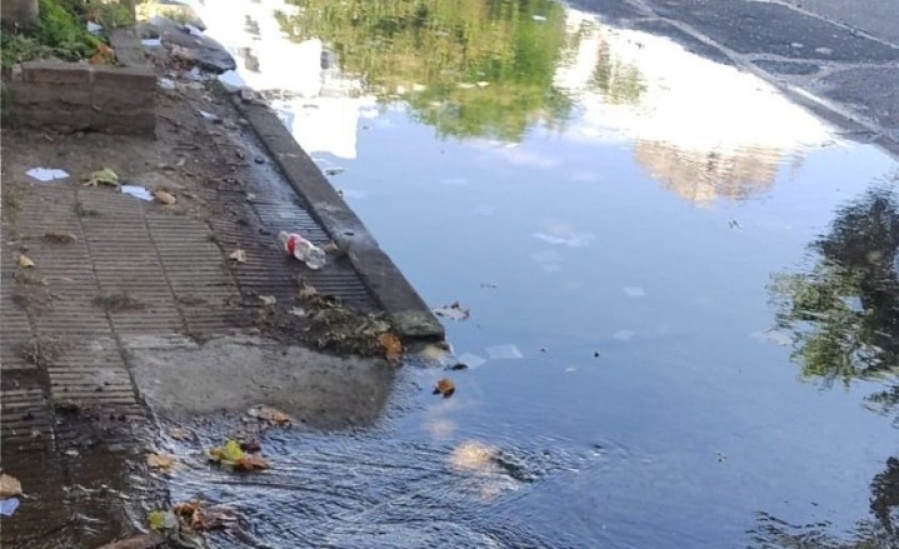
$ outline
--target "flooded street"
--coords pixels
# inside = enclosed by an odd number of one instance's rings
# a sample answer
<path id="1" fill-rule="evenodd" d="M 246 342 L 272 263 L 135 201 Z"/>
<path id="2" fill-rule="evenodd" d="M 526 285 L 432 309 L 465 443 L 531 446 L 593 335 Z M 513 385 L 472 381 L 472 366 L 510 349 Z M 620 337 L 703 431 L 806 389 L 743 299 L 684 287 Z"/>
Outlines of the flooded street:
<path id="1" fill-rule="evenodd" d="M 592 13 L 549 2 L 430 1 L 413 4 L 383 1 L 263 0 L 231 8 L 210 0 L 199 9 L 209 33 L 233 51 L 240 69 L 223 79 L 265 92 L 284 121 L 428 303 L 436 308 L 458 302 L 471 317 L 444 320 L 462 372 L 414 363 L 399 372 L 384 411 L 363 430 L 268 435 L 272 472 L 240 481 L 199 468 L 176 474 L 172 499 L 196 498 L 235 505 L 246 516 L 248 540 L 264 547 L 538 547 L 555 548 L 896 547 L 899 541 L 893 529 L 899 469 L 894 425 L 899 392 L 894 374 L 899 354 L 899 212 L 896 162 L 877 148 L 848 140 L 754 75 L 650 32 L 617 28 Z M 435 380 L 450 376 L 458 389 L 449 400 L 429 394 Z M 251 543 L 222 535 L 222 546 Z"/>

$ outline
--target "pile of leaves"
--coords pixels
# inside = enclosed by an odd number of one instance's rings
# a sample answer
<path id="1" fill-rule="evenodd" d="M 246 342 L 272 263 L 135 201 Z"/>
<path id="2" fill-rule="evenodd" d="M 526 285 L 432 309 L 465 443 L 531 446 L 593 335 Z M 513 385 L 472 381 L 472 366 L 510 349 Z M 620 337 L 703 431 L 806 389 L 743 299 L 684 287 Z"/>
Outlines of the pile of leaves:
<path id="1" fill-rule="evenodd" d="M 73 0 L 39 0 L 39 21 L 32 29 L 3 30 L 0 34 L 0 56 L 4 69 L 14 64 L 36 59 L 52 57 L 71 62 L 89 59 L 93 63 L 114 63 L 114 54 L 101 35 L 91 33 L 87 28 L 89 18 L 98 19 L 89 12 L 94 3 L 84 3 Z M 103 16 L 102 20 L 112 26 L 116 18 L 121 19 L 121 14 L 112 18 Z M 122 9 L 120 8 L 103 8 L 104 14 L 107 9 Z"/>
<path id="2" fill-rule="evenodd" d="M 399 359 L 403 351 L 403 345 L 397 336 L 392 333 L 389 321 L 381 314 L 362 314 L 338 299 L 330 296 L 312 295 L 307 297 L 310 311 L 310 331 L 313 342 L 319 349 L 367 357 L 382 356 L 392 361 Z"/>

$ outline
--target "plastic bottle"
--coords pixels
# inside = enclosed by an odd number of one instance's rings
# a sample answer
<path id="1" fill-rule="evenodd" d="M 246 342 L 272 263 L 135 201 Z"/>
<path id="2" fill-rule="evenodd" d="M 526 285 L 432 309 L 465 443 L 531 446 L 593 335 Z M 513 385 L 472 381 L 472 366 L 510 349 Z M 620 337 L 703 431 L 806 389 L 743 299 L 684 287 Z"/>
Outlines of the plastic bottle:
<path id="1" fill-rule="evenodd" d="M 292 255 L 297 259 L 304 262 L 308 268 L 315 270 L 319 269 L 324 266 L 327 260 L 326 253 L 307 239 L 296 233 L 288 233 L 284 231 L 279 233 L 278 238 L 284 250 L 287 254 Z"/>

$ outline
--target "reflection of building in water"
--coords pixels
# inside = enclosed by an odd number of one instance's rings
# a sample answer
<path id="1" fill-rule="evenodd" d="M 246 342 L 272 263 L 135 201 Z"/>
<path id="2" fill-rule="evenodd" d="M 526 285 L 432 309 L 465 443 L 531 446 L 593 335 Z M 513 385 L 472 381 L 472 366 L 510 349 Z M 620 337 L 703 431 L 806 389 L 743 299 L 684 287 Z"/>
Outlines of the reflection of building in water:
<path id="1" fill-rule="evenodd" d="M 791 103 L 774 88 L 755 76 L 692 54 L 668 39 L 637 31 L 613 29 L 602 25 L 591 15 L 571 9 L 567 16 L 571 50 L 556 75 L 556 84 L 582 99 L 583 116 L 570 124 L 566 133 L 569 138 L 590 142 L 633 141 L 635 158 L 652 177 L 681 196 L 695 203 L 710 203 L 717 197 L 744 199 L 773 185 L 784 162 L 800 160 L 805 150 L 834 142 L 829 128 L 813 116 Z"/>
<path id="2" fill-rule="evenodd" d="M 273 105 L 298 142 L 310 153 L 322 152 L 345 158 L 355 158 L 358 127 L 360 119 L 373 104 L 373 100 L 361 97 L 361 82 L 343 75 L 336 69 L 320 40 L 309 40 L 299 43 L 292 42 L 285 37 L 277 20 L 269 15 L 277 11 L 288 14 L 296 14 L 298 8 L 281 0 L 262 0 L 250 5 L 220 1 L 207 1 L 199 13 L 209 28 L 208 34 L 227 45 L 238 62 L 238 80 L 255 90 L 288 92 L 280 94 L 286 98 Z"/>
<path id="3" fill-rule="evenodd" d="M 720 154 L 714 151 L 700 152 L 679 149 L 668 143 L 637 140 L 634 146 L 634 155 L 639 164 L 645 168 L 651 176 L 677 195 L 698 205 L 710 203 L 719 198 L 742 200 L 771 188 L 775 182 L 782 159 L 781 152 L 771 149 L 736 150 L 728 154 Z"/>

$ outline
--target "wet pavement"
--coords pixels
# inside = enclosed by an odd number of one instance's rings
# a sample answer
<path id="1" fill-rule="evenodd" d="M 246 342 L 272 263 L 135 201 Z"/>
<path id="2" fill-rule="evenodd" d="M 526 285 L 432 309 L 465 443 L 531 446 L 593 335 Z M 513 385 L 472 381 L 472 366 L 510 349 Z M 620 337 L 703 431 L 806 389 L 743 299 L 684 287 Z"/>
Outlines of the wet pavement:
<path id="1" fill-rule="evenodd" d="M 263 1 L 226 14 L 209 2 L 201 14 L 213 35 L 234 52 L 240 69 L 227 80 L 267 91 L 282 118 L 426 299 L 435 307 L 461 302 L 472 316 L 445 324 L 457 354 L 472 369 L 450 373 L 458 390 L 450 400 L 429 395 L 431 385 L 447 373 L 433 368 L 404 369 L 378 426 L 353 433 L 285 435 L 271 440 L 278 471 L 260 481 L 236 484 L 200 474 L 179 478 L 179 493 L 235 503 L 251 514 L 254 533 L 269 546 L 390 547 L 894 547 L 894 390 L 899 286 L 896 161 L 814 116 L 783 96 L 778 88 L 670 21 L 688 16 L 728 40 L 729 27 L 703 2 L 689 2 L 691 11 L 670 3 L 664 19 L 653 19 L 623 4 L 598 2 L 601 16 L 552 3 L 425 2 L 414 12 L 407 4 L 309 1 L 291 5 Z M 759 34 L 759 61 L 797 72 L 793 45 L 777 51 Z M 855 37 L 840 53 L 848 64 L 853 50 L 893 60 L 895 51 Z M 766 16 L 780 27 L 804 32 L 811 46 L 825 31 Z M 774 4 L 730 2 L 729 9 L 780 11 Z M 829 55 L 823 41 L 813 58 Z M 735 41 L 729 51 L 751 53 Z M 614 21 L 640 20 L 626 29 Z"/>
<path id="2" fill-rule="evenodd" d="M 272 99 L 282 118 L 422 295 L 436 308 L 458 302 L 472 312 L 466 319 L 445 321 L 461 372 L 416 362 L 397 372 L 390 397 L 377 393 L 367 411 L 373 425 L 333 431 L 308 428 L 268 431 L 261 440 L 273 470 L 253 476 L 232 476 L 206 467 L 201 449 L 220 442 L 240 418 L 203 422 L 184 417 L 160 418 L 193 430 L 190 442 L 164 439 L 159 443 L 186 463 L 171 474 L 172 501 L 194 498 L 231 505 L 245 517 L 240 530 L 213 535 L 213 545 L 275 547 L 637 547 L 896 547 L 896 368 L 899 345 L 899 201 L 896 160 L 804 111 L 763 78 L 740 70 L 702 41 L 673 42 L 670 21 L 646 21 L 635 29 L 614 25 L 633 10 L 620 3 L 604 17 L 553 3 L 424 2 L 415 10 L 393 2 L 262 1 L 227 10 L 209 0 L 199 11 L 212 35 L 234 51 L 240 79 Z M 434 381 L 451 376 L 458 390 L 448 400 L 431 394 Z M 697 8 L 697 22 L 715 14 Z"/>

